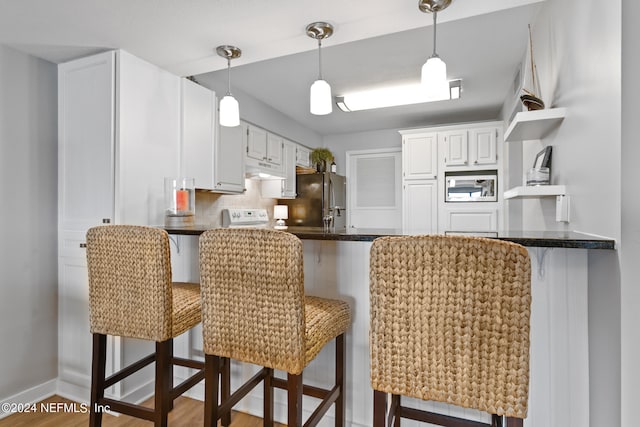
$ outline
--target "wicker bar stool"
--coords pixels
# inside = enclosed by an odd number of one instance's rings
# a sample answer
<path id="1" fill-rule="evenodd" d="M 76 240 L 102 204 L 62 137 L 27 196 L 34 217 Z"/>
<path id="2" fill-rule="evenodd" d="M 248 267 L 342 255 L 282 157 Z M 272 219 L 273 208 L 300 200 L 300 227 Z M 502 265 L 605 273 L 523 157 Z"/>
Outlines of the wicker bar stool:
<path id="1" fill-rule="evenodd" d="M 506 426 L 522 426 L 527 413 L 529 377 L 529 345 L 531 286 L 530 259 L 525 248 L 516 244 L 490 239 L 456 236 L 379 237 L 372 245 L 370 263 L 370 329 L 371 383 L 374 393 L 374 427 L 392 425 L 399 427 L 401 417 L 443 426 L 502 426 L 506 416 Z M 478 422 L 402 406 L 400 395 L 472 408 L 492 414 L 491 424 Z M 387 394 L 392 394 L 390 410 L 387 415 Z"/>
<path id="2" fill-rule="evenodd" d="M 331 406 L 335 402 L 335 426 L 343 426 L 345 413 L 345 385 L 344 366 L 345 352 L 344 335 L 351 322 L 351 311 L 346 302 L 304 295 L 302 242 L 295 236 L 285 232 L 262 229 L 218 229 L 204 232 L 200 238 L 200 273 L 201 277 L 205 363 L 205 426 L 215 426 L 220 414 L 225 414 L 260 382 L 264 381 L 264 426 L 273 426 L 273 387 L 288 390 L 288 426 L 302 426 L 302 394 L 309 395 L 323 400 L 304 425 L 315 425 Z M 218 406 L 218 380 L 219 358 L 228 358 L 263 366 L 261 370 Z M 303 385 L 303 370 L 316 356 L 325 345 L 335 338 L 336 342 L 335 386 L 330 390 Z M 287 381 L 274 377 L 273 369 L 287 371 Z"/>
<path id="3" fill-rule="evenodd" d="M 113 411 L 154 422 L 156 426 L 167 426 L 167 415 L 173 406 L 173 400 L 204 378 L 204 363 L 173 357 L 173 338 L 192 328 L 201 321 L 200 291 L 197 283 L 172 283 L 169 241 L 168 234 L 163 230 L 148 227 L 121 225 L 92 227 L 87 233 L 87 257 L 89 281 L 90 327 L 93 338 L 90 426 L 102 426 L 102 413 L 95 410 L 96 405 L 107 406 Z M 155 361 L 155 408 L 148 408 L 104 397 L 104 390 Z M 154 353 L 110 376 L 105 378 L 107 335 L 156 341 L 156 348 Z M 173 383 L 173 364 L 198 369 L 197 373 L 174 388 Z"/>

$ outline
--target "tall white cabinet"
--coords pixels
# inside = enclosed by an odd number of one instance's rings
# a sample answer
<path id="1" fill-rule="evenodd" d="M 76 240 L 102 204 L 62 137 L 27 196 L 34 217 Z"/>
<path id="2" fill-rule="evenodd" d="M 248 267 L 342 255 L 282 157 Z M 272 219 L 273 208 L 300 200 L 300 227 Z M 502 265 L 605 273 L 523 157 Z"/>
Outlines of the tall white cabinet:
<path id="1" fill-rule="evenodd" d="M 59 98 L 59 166 L 58 189 L 59 204 L 58 221 L 59 253 L 59 393 L 80 401 L 88 401 L 91 360 L 91 337 L 89 331 L 88 288 L 84 241 L 87 229 L 100 224 L 132 224 L 151 225 L 162 224 L 164 216 L 163 177 L 178 176 L 180 157 L 180 78 L 122 51 L 112 51 L 58 65 Z M 140 355 L 148 353 L 148 346 L 132 340 L 114 339 L 109 340 L 108 370 L 112 371 L 131 362 Z M 126 383 L 112 387 L 112 394 L 136 400 L 136 393 L 145 394 L 145 388 L 127 390 Z"/>
<path id="2" fill-rule="evenodd" d="M 436 133 L 424 132 L 418 133 L 403 134 L 402 143 L 402 162 L 403 174 L 402 197 L 402 216 L 403 232 L 414 234 L 429 234 L 437 231 L 437 213 L 438 209 L 437 198 L 437 152 L 438 142 Z"/>
<path id="3" fill-rule="evenodd" d="M 501 122 L 478 122 L 465 124 L 418 129 L 402 130 L 403 180 L 403 231 L 412 234 L 456 232 L 475 233 L 494 232 L 502 228 L 504 223 L 502 211 L 503 202 L 502 127 Z M 466 174 L 472 173 L 495 175 L 497 179 L 497 197 L 495 201 L 471 202 L 445 202 L 445 181 L 448 174 Z"/>

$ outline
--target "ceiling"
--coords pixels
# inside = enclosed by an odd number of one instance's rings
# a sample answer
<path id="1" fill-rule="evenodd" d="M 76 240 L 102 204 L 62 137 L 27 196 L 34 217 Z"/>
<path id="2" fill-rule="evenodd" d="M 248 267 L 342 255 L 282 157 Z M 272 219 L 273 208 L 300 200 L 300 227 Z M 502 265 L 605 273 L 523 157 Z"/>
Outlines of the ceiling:
<path id="1" fill-rule="evenodd" d="M 527 43 L 527 24 L 533 21 L 542 0 L 455 0 L 449 8 L 438 15 L 438 52 L 447 64 L 449 77 L 463 79 L 463 94 L 460 100 L 348 113 L 336 109 L 329 116 L 313 116 L 308 111 L 308 89 L 317 75 L 317 43 L 305 35 L 304 29 L 307 23 L 323 20 L 335 25 L 335 34 L 323 43 L 323 76 L 332 86 L 334 96 L 357 89 L 407 82 L 418 82 L 420 69 L 432 50 L 432 17 L 418 11 L 417 0 L 370 0 L 363 2 L 336 0 L 180 0 L 0 0 L 0 43 L 56 63 L 108 49 L 120 48 L 179 75 L 197 75 L 203 81 L 226 81 L 226 61 L 214 53 L 216 45 L 231 44 L 241 47 L 244 55 L 232 63 L 232 88 L 252 96 L 322 135 L 387 128 L 394 128 L 497 118 L 500 109 L 511 88 L 516 67 L 521 60 Z"/>

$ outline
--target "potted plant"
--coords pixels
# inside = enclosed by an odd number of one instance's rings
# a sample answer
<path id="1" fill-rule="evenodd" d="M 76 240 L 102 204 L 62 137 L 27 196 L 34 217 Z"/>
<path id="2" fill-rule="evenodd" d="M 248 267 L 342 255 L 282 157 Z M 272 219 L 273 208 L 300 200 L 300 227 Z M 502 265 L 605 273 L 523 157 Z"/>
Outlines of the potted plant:
<path id="1" fill-rule="evenodd" d="M 310 159 L 312 164 L 315 165 L 317 172 L 325 172 L 327 169 L 327 165 L 334 161 L 334 157 L 332 153 L 329 149 L 325 148 L 316 148 L 311 152 Z"/>

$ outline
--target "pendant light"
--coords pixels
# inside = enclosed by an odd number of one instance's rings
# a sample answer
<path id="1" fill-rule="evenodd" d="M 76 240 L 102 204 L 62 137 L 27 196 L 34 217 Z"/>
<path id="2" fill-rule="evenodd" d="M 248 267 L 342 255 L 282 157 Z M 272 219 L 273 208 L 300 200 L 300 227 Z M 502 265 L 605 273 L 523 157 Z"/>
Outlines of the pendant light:
<path id="1" fill-rule="evenodd" d="M 219 121 L 221 126 L 230 127 L 234 127 L 240 125 L 239 109 L 239 105 L 237 100 L 231 95 L 230 72 L 230 61 L 241 56 L 241 50 L 234 46 L 227 45 L 217 46 L 216 50 L 217 54 L 222 57 L 227 59 L 228 77 L 228 90 L 225 96 L 220 100 L 219 107 Z"/>
<path id="2" fill-rule="evenodd" d="M 447 80 L 447 74 L 446 63 L 436 54 L 436 33 L 437 13 L 445 9 L 451 4 L 452 0 L 419 0 L 419 8 L 423 13 L 433 13 L 433 51 L 432 55 L 422 67 L 421 79 L 422 85 L 428 97 L 436 99 L 444 99 L 448 96 L 449 88 Z"/>
<path id="3" fill-rule="evenodd" d="M 333 34 L 333 26 L 325 22 L 315 22 L 310 24 L 306 28 L 306 32 L 308 36 L 318 41 L 319 72 L 318 79 L 312 85 L 310 89 L 310 112 L 315 115 L 325 115 L 332 112 L 332 104 L 331 87 L 322 77 L 322 68 L 321 45 L 322 40 L 329 37 Z"/>

